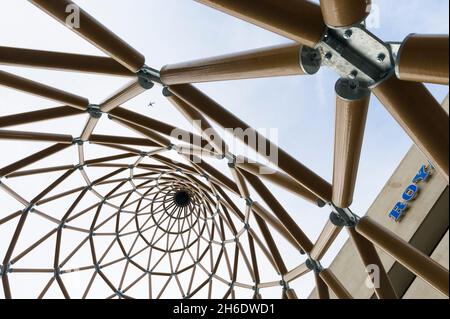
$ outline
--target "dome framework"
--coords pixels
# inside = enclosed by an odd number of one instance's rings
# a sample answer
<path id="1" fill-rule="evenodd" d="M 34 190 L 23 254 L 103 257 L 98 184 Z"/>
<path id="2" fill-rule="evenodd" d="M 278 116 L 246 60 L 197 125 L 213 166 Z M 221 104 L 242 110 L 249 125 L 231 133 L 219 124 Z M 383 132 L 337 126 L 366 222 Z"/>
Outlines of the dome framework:
<path id="1" fill-rule="evenodd" d="M 294 43 L 166 66 L 159 71 L 145 65 L 145 57 L 80 8 L 80 26 L 70 29 L 109 55 L 104 57 L 4 47 L 0 47 L 0 64 L 131 77 L 131 82 L 97 106 L 88 99 L 0 70 L 0 85 L 63 103 L 63 106 L 0 117 L 0 139 L 45 142 L 53 145 L 0 169 L 0 188 L 25 208 L 0 217 L 0 225 L 16 223 L 6 251 L 0 251 L 2 287 L 5 298 L 14 298 L 10 282 L 16 273 L 45 273 L 51 275 L 36 298 L 43 298 L 52 286 L 58 287 L 65 298 L 72 298 L 71 287 L 64 283 L 65 276 L 74 272 L 91 271 L 92 275 L 81 297 L 88 299 L 94 282 L 101 281 L 109 291 L 107 298 L 143 298 L 130 293 L 137 284 L 146 281 L 149 298 L 161 298 L 172 283 L 182 298 L 194 298 L 203 290 L 208 298 L 236 298 L 239 289 L 248 291 L 253 298 L 264 298 L 264 289 L 278 287 L 282 298 L 296 299 L 298 294 L 289 285 L 307 273 L 314 272 L 319 298 L 330 298 L 330 289 L 339 299 L 353 298 L 332 271 L 321 266 L 320 261 L 343 228 L 347 230 L 365 266 L 378 265 L 380 269 L 380 286 L 373 289 L 378 298 L 398 298 L 374 247 L 379 247 L 416 275 L 447 296 L 449 278 L 447 269 L 368 217 L 359 217 L 349 209 L 352 202 L 371 93 L 376 96 L 448 183 L 449 125 L 448 116 L 423 83 L 448 84 L 448 35 L 411 35 L 401 43 L 387 43 L 374 36 L 363 24 L 370 11 L 371 0 L 321 0 L 320 6 L 304 0 L 196 0 L 201 3 L 291 39 Z M 233 153 L 210 123 L 210 119 L 221 127 L 248 130 L 263 144 L 273 146 L 272 142 L 191 84 L 195 83 L 292 75 L 312 76 L 322 67 L 329 67 L 342 77 L 336 84 L 336 118 L 333 183 L 328 183 L 278 146 L 277 169 L 270 174 L 260 173 L 269 167 Z M 121 105 L 155 86 L 162 86 L 164 96 L 190 122 L 201 121 L 200 136 L 127 109 Z M 332 210 L 329 220 L 315 243 L 310 240 L 263 181 L 273 183 L 309 202 Z M 87 113 L 88 119 L 79 137 L 63 134 L 6 130 L 13 126 L 63 118 Z M 62 174 L 31 200 L 27 200 L 8 186 L 8 180 L 56 172 Z M 16 247 L 31 216 L 38 216 L 53 224 L 54 228 L 25 249 L 19 251 Z M 54 240 L 54 252 L 51 268 L 19 268 L 20 261 L 43 243 Z M 76 164 L 24 170 L 29 166 L 70 148 L 77 149 Z M 53 1 L 29 0 L 36 6 L 66 26 L 66 8 L 74 3 L 68 0 Z M 104 115 L 117 124 L 140 134 L 142 138 L 95 134 L 95 128 Z M 273 232 L 308 258 L 292 270 L 287 269 Z M 41 206 L 75 196 L 60 219 L 45 213 Z M 87 144 L 105 147 L 123 152 L 118 155 L 87 159 Z M 82 233 L 85 238 L 67 254 L 60 253 L 67 231 Z M 86 184 L 54 194 L 55 190 L 74 174 L 80 174 Z M 91 259 L 89 264 L 75 268 L 69 267 L 72 258 L 87 246 Z M 260 260 L 264 258 L 276 273 L 272 281 L 262 281 Z M 202 157 L 215 161 L 227 161 L 232 180 Z M 96 198 L 95 204 L 79 212 L 77 207 L 90 194 Z M 169 140 L 175 130 L 186 136 L 176 146 Z M 118 278 L 113 278 L 107 267 L 124 264 Z M 89 216 L 90 227 L 76 227 L 77 220 Z M 122 256 L 106 262 L 113 247 L 119 249 Z M 176 162 L 165 156 L 166 151 L 177 153 L 184 161 Z M 244 138 L 242 142 L 264 156 L 263 151 Z M 113 170 L 101 176 L 89 174 L 101 168 Z M 239 279 L 243 268 L 251 279 L 247 283 Z M 252 199 L 251 190 L 255 191 L 267 206 Z M 100 238 L 110 239 L 111 243 L 100 249 Z M 152 278 L 162 281 L 159 290 L 152 286 Z M 134 281 L 126 280 L 131 267 L 135 273 Z M 106 193 L 99 190 L 104 186 L 111 187 Z M 113 210 L 107 218 L 103 218 L 107 209 Z M 220 293 L 215 291 L 216 284 L 222 286 Z M 112 221 L 113 229 L 103 230 Z"/>

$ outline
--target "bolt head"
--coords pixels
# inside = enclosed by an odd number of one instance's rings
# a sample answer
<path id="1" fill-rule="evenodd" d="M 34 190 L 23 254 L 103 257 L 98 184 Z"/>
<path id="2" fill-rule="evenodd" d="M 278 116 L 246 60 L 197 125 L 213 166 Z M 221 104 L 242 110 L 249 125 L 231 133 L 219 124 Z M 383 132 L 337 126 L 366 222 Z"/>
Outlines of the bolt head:
<path id="1" fill-rule="evenodd" d="M 350 78 L 352 79 L 356 79 L 356 78 L 358 75 L 358 71 L 356 70 L 352 71 L 350 74 Z"/>
<path id="2" fill-rule="evenodd" d="M 386 55 L 384 53 L 380 53 L 377 57 L 377 61 L 380 63 L 384 62 L 386 58 Z"/>
<path id="3" fill-rule="evenodd" d="M 353 31 L 351 30 L 346 30 L 344 34 L 344 38 L 348 40 L 349 39 L 352 37 L 353 33 Z"/>

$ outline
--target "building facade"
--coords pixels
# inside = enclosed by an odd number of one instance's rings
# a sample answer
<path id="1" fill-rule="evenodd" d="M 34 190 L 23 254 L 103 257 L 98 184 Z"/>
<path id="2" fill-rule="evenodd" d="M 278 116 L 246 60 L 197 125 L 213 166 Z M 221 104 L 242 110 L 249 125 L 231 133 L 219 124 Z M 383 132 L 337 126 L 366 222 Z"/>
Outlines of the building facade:
<path id="1" fill-rule="evenodd" d="M 405 240 L 423 252 L 448 269 L 449 265 L 449 191 L 446 181 L 435 170 L 431 168 L 425 156 L 414 145 L 409 151 L 374 202 L 368 210 L 367 215 Z M 374 297 L 373 289 L 367 279 L 370 270 L 366 271 L 351 239 L 347 241 L 329 267 L 354 298 L 363 299 Z M 380 249 L 377 249 L 383 264 L 398 296 L 404 299 L 439 299 L 447 297 L 413 274 Z M 442 105 L 448 113 L 449 105 L 448 96 Z M 309 297 L 314 299 L 318 297 L 315 288 Z M 329 297 L 334 298 L 332 290 Z"/>

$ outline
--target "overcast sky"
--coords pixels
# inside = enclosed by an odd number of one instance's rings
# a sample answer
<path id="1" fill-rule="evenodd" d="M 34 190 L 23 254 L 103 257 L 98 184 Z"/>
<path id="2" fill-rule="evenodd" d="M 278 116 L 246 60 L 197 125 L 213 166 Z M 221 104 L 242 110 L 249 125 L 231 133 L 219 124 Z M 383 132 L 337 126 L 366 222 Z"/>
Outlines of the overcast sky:
<path id="1" fill-rule="evenodd" d="M 284 38 L 190 0 L 135 0 L 121 1 L 99 0 L 78 0 L 78 4 L 146 56 L 146 64 L 158 70 L 166 64 L 289 42 Z M 229 110 L 257 129 L 274 128 L 278 130 L 277 140 L 279 145 L 324 178 L 331 182 L 332 170 L 335 86 L 337 77 L 333 72 L 323 69 L 313 77 L 289 77 L 210 83 L 197 86 Z M 353 211 L 361 216 L 365 213 L 412 144 L 409 138 L 376 99 L 372 96 L 355 195 Z M 25 0 L 0 0 L 0 46 L 7 46 L 101 55 L 103 53 L 70 31 Z M 370 22 L 378 26 L 370 30 L 385 41 L 402 41 L 409 33 L 448 34 L 449 4 L 448 0 L 376 0 Z M 0 66 L 1 70 L 9 71 L 89 98 L 92 104 L 99 103 L 128 80 L 121 78 L 26 69 Z M 273 186 L 273 192 L 313 241 L 317 238 L 329 215 L 329 211 L 317 208 Z M 125 104 L 127 108 L 187 129 L 189 125 L 161 95 L 160 87 L 155 88 Z M 0 87 L 0 116 L 56 106 L 56 103 Z M 43 148 L 43 143 L 32 144 L 0 141 L 0 148 L 9 152 L 0 154 L 0 168 Z M 69 133 L 78 136 L 86 117 L 79 117 L 25 127 L 30 130 L 38 128 L 47 132 Z M 112 123 L 103 117 L 96 131 L 101 133 L 135 135 Z M 307 297 L 313 286 L 312 275 L 293 285 L 300 297 Z M 0 191 L 0 217 L 13 211 L 18 206 Z M 18 180 L 10 184 L 22 196 L 39 189 L 39 184 L 24 184 Z M 347 237 L 343 233 L 323 261 L 325 267 L 329 264 Z M 448 87 L 429 85 L 430 89 L 438 100 L 442 101 L 448 92 Z M 303 261 L 297 256 L 289 257 L 287 262 L 291 268 Z M 66 154 L 54 160 L 72 163 L 75 159 Z M 152 109 L 147 106 L 150 101 L 157 102 Z M 0 226 L 0 238 L 7 237 Z M 3 258 L 4 244 L 0 249 L 0 257 Z"/>

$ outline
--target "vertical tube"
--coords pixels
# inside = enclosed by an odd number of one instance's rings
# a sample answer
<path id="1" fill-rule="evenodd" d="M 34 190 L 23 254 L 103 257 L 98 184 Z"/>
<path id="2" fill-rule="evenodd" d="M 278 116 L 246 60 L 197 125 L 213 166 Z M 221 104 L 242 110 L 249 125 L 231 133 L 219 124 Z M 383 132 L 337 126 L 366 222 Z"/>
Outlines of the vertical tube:
<path id="1" fill-rule="evenodd" d="M 337 82 L 336 87 L 337 98 L 336 103 L 335 137 L 334 146 L 333 190 L 333 203 L 340 208 L 346 208 L 351 205 L 353 198 L 364 135 L 370 97 L 370 92 L 367 88 L 363 88 L 348 80 L 341 79 Z"/>

